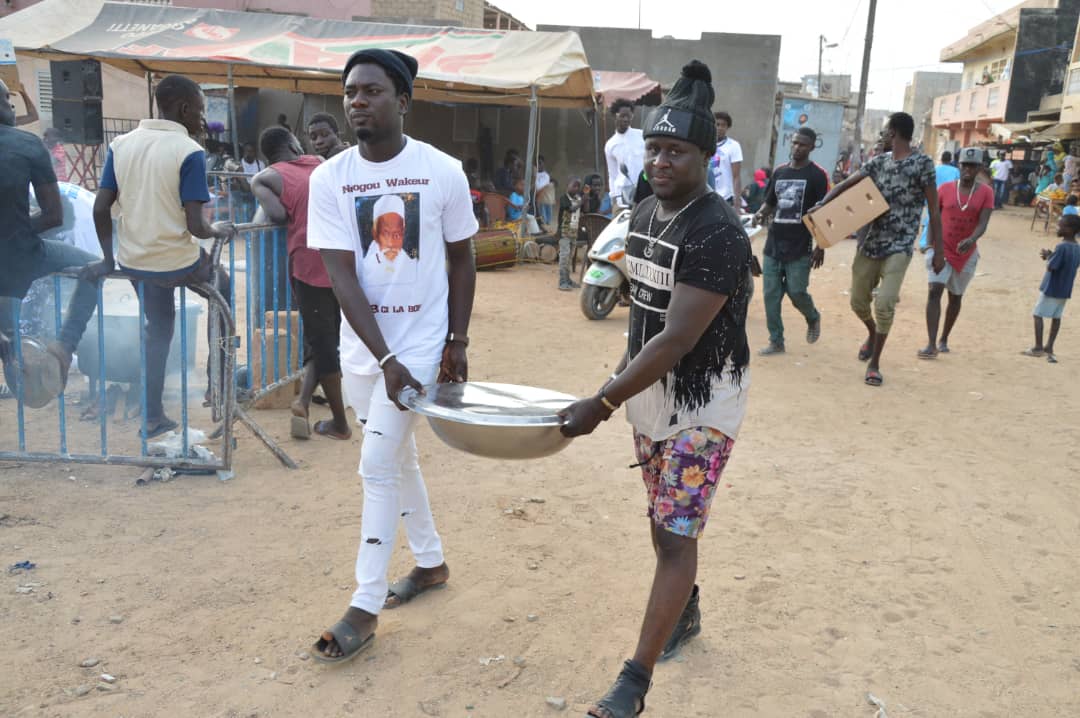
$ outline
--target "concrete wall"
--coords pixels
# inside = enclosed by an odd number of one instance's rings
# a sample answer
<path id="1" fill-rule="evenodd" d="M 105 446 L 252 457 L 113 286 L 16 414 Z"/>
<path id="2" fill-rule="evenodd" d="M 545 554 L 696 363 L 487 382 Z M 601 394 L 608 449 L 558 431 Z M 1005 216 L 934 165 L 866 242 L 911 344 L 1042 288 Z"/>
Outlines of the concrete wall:
<path id="1" fill-rule="evenodd" d="M 866 109 L 864 116 L 862 129 L 863 145 L 868 152 L 874 146 L 878 139 L 880 133 L 892 112 L 891 110 L 873 109 Z"/>
<path id="2" fill-rule="evenodd" d="M 924 138 L 928 121 L 927 114 L 933 109 L 934 99 L 940 96 L 959 91 L 962 75 L 958 73 L 926 72 L 914 72 L 911 84 L 905 90 L 905 101 L 903 111 L 913 116 L 915 120 L 915 139 Z"/>
<path id="3" fill-rule="evenodd" d="M 178 6 L 235 11 L 258 11 L 297 15 L 340 20 L 351 20 L 358 16 L 365 17 L 370 15 L 373 0 L 322 0 L 316 3 L 309 0 L 173 0 L 172 5 Z"/>
<path id="4" fill-rule="evenodd" d="M 453 25 L 482 28 L 484 16 L 484 0 L 371 0 L 371 17 L 405 23 L 428 24 Z"/>
<path id="5" fill-rule="evenodd" d="M 699 40 L 682 40 L 670 38 L 654 38 L 650 30 L 543 25 L 536 29 L 543 31 L 576 31 L 580 36 L 590 64 L 596 70 L 642 71 L 668 87 L 678 78 L 681 67 L 692 59 L 699 59 L 711 68 L 717 99 L 713 109 L 728 111 L 735 121 L 730 135 L 739 141 L 743 149 L 743 185 L 750 183 L 755 168 L 769 164 L 777 85 L 780 37 L 773 35 L 751 35 L 704 32 Z M 542 139 L 541 146 L 549 163 L 557 165 L 561 171 L 580 173 L 595 166 L 592 158 L 593 136 L 581 112 L 564 111 L 560 113 L 544 113 L 542 132 L 546 129 L 550 135 Z M 601 138 L 604 142 L 614 129 L 609 118 Z M 639 115 L 634 126 L 641 127 Z"/>

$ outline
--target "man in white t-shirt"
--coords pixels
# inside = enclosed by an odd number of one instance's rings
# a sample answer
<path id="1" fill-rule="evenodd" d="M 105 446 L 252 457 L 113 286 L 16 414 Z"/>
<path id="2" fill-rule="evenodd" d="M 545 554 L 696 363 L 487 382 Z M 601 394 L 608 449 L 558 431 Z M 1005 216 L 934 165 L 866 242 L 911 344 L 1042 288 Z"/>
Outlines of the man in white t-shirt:
<path id="1" fill-rule="evenodd" d="M 995 200 L 995 209 L 1000 209 L 1006 202 L 1008 195 L 1007 185 L 1013 164 L 1006 156 L 1006 152 L 999 152 L 998 159 L 992 165 L 992 177 Z"/>
<path id="2" fill-rule="evenodd" d="M 423 591 L 446 584 L 449 574 L 419 468 L 414 433 L 416 417 L 400 403 L 400 392 L 407 386 L 419 391 L 437 381 L 467 380 L 466 346 L 475 285 L 475 272 L 470 240 L 477 230 L 467 179 L 457 159 L 403 134 L 403 120 L 410 108 L 417 61 L 398 51 L 367 49 L 353 53 L 343 72 L 345 114 L 358 140 L 357 148 L 338 153 L 314 171 L 309 182 L 308 246 L 320 250 L 344 316 L 340 346 L 344 388 L 347 400 L 365 426 L 359 469 L 364 488 L 360 544 L 356 564 L 357 588 L 343 619 L 323 633 L 312 649 L 315 659 L 332 664 L 349 660 L 371 643 L 380 610 L 404 604 Z M 405 579 L 388 586 L 387 575 L 400 519 L 404 524 L 416 565 Z"/>
<path id="3" fill-rule="evenodd" d="M 634 111 L 634 104 L 627 100 L 621 99 L 614 102 L 611 111 L 615 118 L 616 131 L 607 142 L 604 149 L 607 167 L 609 191 L 613 205 L 623 203 L 619 200 L 623 196 L 625 188 L 629 188 L 631 196 L 644 167 L 644 140 L 642 130 L 631 127 Z"/>
<path id="4" fill-rule="evenodd" d="M 729 113 L 721 111 L 715 113 L 717 148 L 715 153 L 710 161 L 708 178 L 709 184 L 718 194 L 729 202 L 737 211 L 741 211 L 741 166 L 743 159 L 741 145 L 733 138 L 727 135 L 734 123 Z"/>

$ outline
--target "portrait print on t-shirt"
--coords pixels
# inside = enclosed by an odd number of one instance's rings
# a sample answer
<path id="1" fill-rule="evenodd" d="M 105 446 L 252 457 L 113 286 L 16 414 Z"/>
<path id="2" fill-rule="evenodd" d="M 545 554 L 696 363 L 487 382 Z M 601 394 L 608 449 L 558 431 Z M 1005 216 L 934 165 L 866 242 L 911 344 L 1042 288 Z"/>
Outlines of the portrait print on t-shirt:
<path id="1" fill-rule="evenodd" d="M 777 207 L 774 222 L 784 224 L 794 224 L 801 223 L 806 189 L 806 179 L 781 179 L 776 181 L 775 192 L 777 200 Z"/>
<path id="2" fill-rule="evenodd" d="M 355 203 L 362 253 L 357 262 L 361 274 L 363 287 L 410 284 L 416 282 L 420 240 L 419 197 L 417 193 L 393 193 L 380 195 L 356 197 Z"/>

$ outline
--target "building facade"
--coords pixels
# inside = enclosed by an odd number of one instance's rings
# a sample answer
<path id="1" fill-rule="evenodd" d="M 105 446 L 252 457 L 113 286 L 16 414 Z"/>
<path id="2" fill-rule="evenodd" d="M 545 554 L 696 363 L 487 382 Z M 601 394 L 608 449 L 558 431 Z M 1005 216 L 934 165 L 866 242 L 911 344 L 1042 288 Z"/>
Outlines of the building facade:
<path id="1" fill-rule="evenodd" d="M 936 143 L 931 118 L 935 98 L 960 91 L 962 74 L 953 72 L 930 72 L 918 71 L 913 74 L 912 80 L 905 88 L 903 111 L 911 115 L 915 121 L 914 141 L 921 144 L 926 152 L 936 155 Z"/>
<path id="2" fill-rule="evenodd" d="M 678 78 L 683 65 L 696 58 L 706 64 L 712 72 L 716 96 L 715 111 L 728 111 L 734 122 L 730 135 L 740 142 L 743 152 L 743 187 L 752 180 L 754 169 L 771 163 L 780 43 L 780 36 L 704 32 L 697 41 L 653 36 L 651 30 L 545 25 L 536 29 L 546 31 L 574 31 L 579 35 L 591 66 L 597 70 L 644 72 L 667 88 Z M 569 116 L 581 113 L 551 110 L 543 113 L 541 147 L 548 163 L 566 167 L 575 173 L 599 167 L 592 153 L 595 139 L 574 128 L 582 122 Z M 600 147 L 615 129 L 609 116 L 600 118 Z M 634 126 L 641 127 L 640 112 Z"/>
<path id="3" fill-rule="evenodd" d="M 1063 91 L 1060 118 L 1062 124 L 1080 125 L 1080 22 L 1078 24 L 1071 53 L 1067 79 Z M 1080 135 L 1080 127 L 1072 128 L 1074 138 Z"/>
<path id="4" fill-rule="evenodd" d="M 1054 96 L 1062 94 L 1073 48 L 1080 9 L 1080 0 L 1028 0 L 971 29 L 965 37 L 942 50 L 940 61 L 964 63 L 960 90 L 935 97 L 931 122 L 953 146 L 997 141 L 990 126 L 1000 123 L 1022 123 L 1028 121 L 1028 113 L 1039 113 L 1055 103 Z"/>

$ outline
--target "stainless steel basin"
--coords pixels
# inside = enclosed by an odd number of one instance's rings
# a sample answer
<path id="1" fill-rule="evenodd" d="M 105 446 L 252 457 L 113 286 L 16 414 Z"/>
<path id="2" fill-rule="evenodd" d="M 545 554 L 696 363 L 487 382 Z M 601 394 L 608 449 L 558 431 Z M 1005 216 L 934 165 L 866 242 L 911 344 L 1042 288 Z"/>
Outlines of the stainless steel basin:
<path id="1" fill-rule="evenodd" d="M 538 388 L 498 383 L 467 382 L 429 385 L 422 396 L 408 387 L 401 393 L 400 401 L 414 411 L 426 417 L 435 434 L 449 446 L 474 455 L 497 459 L 534 459 L 554 454 L 566 447 L 571 440 L 560 433 L 562 421 L 555 413 L 576 400 L 573 396 Z"/>

